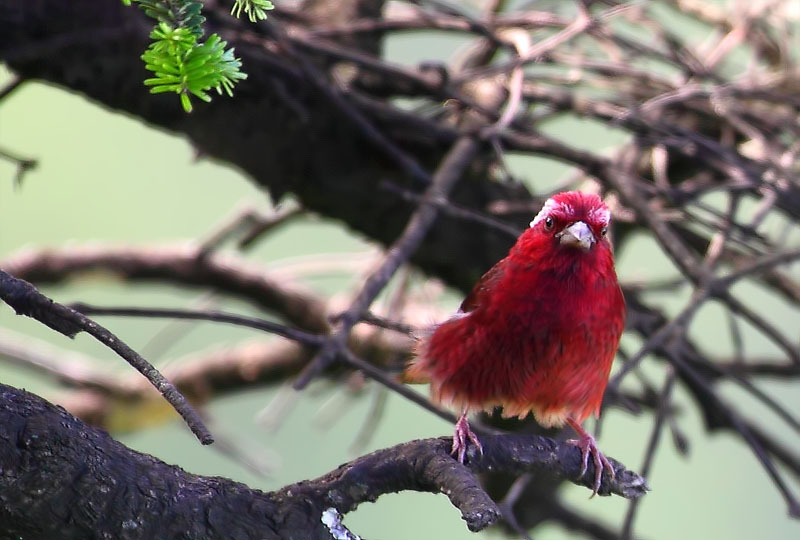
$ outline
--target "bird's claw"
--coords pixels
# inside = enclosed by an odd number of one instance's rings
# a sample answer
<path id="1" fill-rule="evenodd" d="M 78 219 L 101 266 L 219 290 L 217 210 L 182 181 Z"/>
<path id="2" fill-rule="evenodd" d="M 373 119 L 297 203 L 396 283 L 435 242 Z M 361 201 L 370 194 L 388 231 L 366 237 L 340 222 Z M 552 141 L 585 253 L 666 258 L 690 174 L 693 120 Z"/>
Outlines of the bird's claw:
<path id="1" fill-rule="evenodd" d="M 580 477 L 583 477 L 587 471 L 589 455 L 592 455 L 595 468 L 595 475 L 591 498 L 597 494 L 601 484 L 603 469 L 608 470 L 612 481 L 616 478 L 614 467 L 610 462 L 602 453 L 597 446 L 595 438 L 588 434 L 582 434 L 578 440 L 572 439 L 565 442 L 576 446 L 581 450 L 582 456 L 582 464 Z"/>
<path id="2" fill-rule="evenodd" d="M 463 464 L 468 444 L 468 441 L 473 443 L 476 447 L 479 453 L 483 456 L 483 448 L 476 434 L 470 428 L 465 415 L 462 415 L 456 424 L 453 438 L 453 442 L 450 454 L 457 458 L 458 462 Z"/>

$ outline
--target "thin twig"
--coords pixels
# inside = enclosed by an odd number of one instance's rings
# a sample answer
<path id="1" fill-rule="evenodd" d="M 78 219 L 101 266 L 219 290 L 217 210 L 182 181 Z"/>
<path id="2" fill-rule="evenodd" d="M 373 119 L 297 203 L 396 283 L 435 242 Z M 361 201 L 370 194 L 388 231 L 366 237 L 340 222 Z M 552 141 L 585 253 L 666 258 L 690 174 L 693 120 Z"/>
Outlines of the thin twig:
<path id="1" fill-rule="evenodd" d="M 443 214 L 467 221 L 481 224 L 506 234 L 516 239 L 522 232 L 522 230 L 484 214 L 469 209 L 445 200 L 436 200 L 429 203 L 435 205 L 441 210 Z M 392 182 L 386 180 L 381 182 L 380 187 L 392 192 L 400 195 L 406 200 L 420 203 L 424 201 L 425 197 L 410 190 L 403 188 Z"/>
<path id="2" fill-rule="evenodd" d="M 170 382 L 151 364 L 112 333 L 83 314 L 73 309 L 58 303 L 43 295 L 32 284 L 16 278 L 0 269 L 0 298 L 8 304 L 20 315 L 26 315 L 69 337 L 74 337 L 77 333 L 84 331 L 114 351 L 150 381 L 153 385 L 180 415 L 201 443 L 207 445 L 213 443 L 213 438 L 199 415 L 189 403 L 180 391 Z"/>
<path id="3" fill-rule="evenodd" d="M 10 161 L 16 164 L 17 170 L 14 179 L 14 186 L 20 186 L 26 173 L 34 169 L 38 166 L 38 161 L 34 159 L 26 158 L 21 157 L 4 149 L 0 149 L 0 158 Z"/>
<path id="4" fill-rule="evenodd" d="M 651 435 L 645 454 L 641 470 L 643 476 L 647 477 L 654 459 L 657 450 L 659 446 L 659 441 L 665 421 L 668 415 L 668 411 L 670 406 L 671 394 L 675 379 L 675 373 L 673 369 L 669 369 L 666 378 L 666 380 L 660 394 L 660 403 L 657 410 Z M 622 540 L 630 540 L 632 536 L 633 525 L 638 507 L 638 499 L 632 499 L 625 517 L 621 534 Z"/>
<path id="5" fill-rule="evenodd" d="M 14 76 L 0 91 L 0 100 L 3 100 L 24 84 L 25 80 L 24 78 L 18 76 Z"/>
<path id="6" fill-rule="evenodd" d="M 252 328 L 281 336 L 309 346 L 323 346 L 330 339 L 325 336 L 305 332 L 262 319 L 215 311 L 189 310 L 181 309 L 139 308 L 118 307 L 107 308 L 78 304 L 74 307 L 96 315 L 171 318 L 219 322 Z M 340 352 L 344 361 L 352 367 L 362 371 L 369 377 L 450 423 L 454 423 L 456 419 L 454 415 L 431 404 L 427 398 L 398 382 L 379 368 L 363 360 L 350 351 L 346 349 Z M 494 431 L 475 425 L 476 432 L 489 433 Z"/>
<path id="7" fill-rule="evenodd" d="M 111 307 L 102 307 L 81 303 L 75 303 L 70 306 L 76 310 L 86 314 L 112 316 L 123 316 L 153 318 L 163 318 L 212 321 L 252 328 L 267 332 L 308 345 L 317 346 L 324 342 L 324 336 L 307 332 L 259 318 L 238 315 L 215 310 L 201 310 L 157 308 Z"/>
<path id="8" fill-rule="evenodd" d="M 335 332 L 327 340 L 312 362 L 295 381 L 295 388 L 302 389 L 320 372 L 331 363 L 344 349 L 351 330 L 371 304 L 402 263 L 406 261 L 422 240 L 434 222 L 438 214 L 438 207 L 427 202 L 444 199 L 468 166 L 480 146 L 479 141 L 471 136 L 465 136 L 456 143 L 443 161 L 425 195 L 425 200 L 414 214 L 402 234 L 389 250 L 380 267 L 369 276 L 347 310 L 340 315 Z"/>

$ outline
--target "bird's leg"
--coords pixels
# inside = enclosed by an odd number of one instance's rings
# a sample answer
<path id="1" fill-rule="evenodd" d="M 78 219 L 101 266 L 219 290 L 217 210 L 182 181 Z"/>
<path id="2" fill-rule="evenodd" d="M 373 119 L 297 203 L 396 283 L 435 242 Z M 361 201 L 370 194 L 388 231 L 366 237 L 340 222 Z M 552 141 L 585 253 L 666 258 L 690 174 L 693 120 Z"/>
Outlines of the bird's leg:
<path id="1" fill-rule="evenodd" d="M 470 428 L 467 419 L 467 410 L 465 409 L 455 425 L 451 455 L 456 456 L 459 462 L 463 464 L 469 440 L 477 447 L 479 453 L 483 454 L 482 446 L 476 434 Z"/>
<path id="2" fill-rule="evenodd" d="M 604 469 L 608 470 L 612 480 L 615 479 L 615 472 L 613 466 L 609 461 L 600 451 L 593 436 L 583 429 L 577 421 L 571 417 L 567 417 L 567 421 L 580 437 L 576 440 L 568 440 L 567 443 L 577 446 L 582 451 L 582 460 L 581 477 L 586 473 L 588 465 L 588 459 L 590 454 L 592 454 L 595 467 L 595 480 L 593 486 L 593 491 L 590 498 L 596 495 L 601 485 L 602 474 Z"/>

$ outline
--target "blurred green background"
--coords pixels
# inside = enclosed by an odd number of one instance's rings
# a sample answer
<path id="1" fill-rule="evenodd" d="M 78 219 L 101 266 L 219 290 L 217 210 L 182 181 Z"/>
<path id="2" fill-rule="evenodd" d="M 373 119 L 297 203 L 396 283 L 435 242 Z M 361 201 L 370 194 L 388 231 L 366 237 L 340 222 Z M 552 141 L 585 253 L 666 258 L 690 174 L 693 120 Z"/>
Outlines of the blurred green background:
<path id="1" fill-rule="evenodd" d="M 200 240 L 236 208 L 247 205 L 267 210 L 271 201 L 238 172 L 222 164 L 196 159 L 187 140 L 152 129 L 136 120 L 97 107 L 80 96 L 38 83 L 29 83 L 0 103 L 0 148 L 40 161 L 19 187 L 13 181 L 15 166 L 0 159 L 0 258 L 27 248 L 99 242 L 143 245 Z M 210 408 L 213 431 L 274 468 L 268 478 L 259 477 L 212 449 L 200 446 L 179 422 L 117 436 L 125 444 L 196 473 L 229 477 L 266 491 L 321 474 L 356 456 L 348 449 L 369 413 L 373 385 L 358 400 L 350 400 L 339 385 L 319 381 L 300 395 L 278 430 L 266 430 L 255 418 L 274 398 L 279 389 L 256 390 L 215 401 Z M 663 539 L 703 539 L 800 538 L 800 523 L 787 519 L 785 504 L 749 450 L 730 434 L 707 436 L 689 398 L 678 387 L 674 402 L 684 410 L 678 421 L 691 440 L 691 457 L 680 458 L 666 432 L 649 479 L 652 489 L 641 504 L 636 530 L 640 537 Z M 369 539 L 441 538 L 458 539 L 475 538 L 443 495 L 405 493 L 383 497 L 347 516 L 345 522 L 355 532 Z M 273 234 L 248 256 L 254 261 L 277 269 L 307 255 L 375 253 L 375 248 L 330 220 L 307 218 Z M 58 286 L 44 287 L 44 292 L 61 302 L 82 301 L 104 305 L 188 306 L 200 292 L 153 285 L 133 285 L 93 276 Z M 386 414 L 366 451 L 417 438 L 451 434 L 452 426 L 396 396 L 390 396 Z M 600 448 L 630 467 L 639 469 L 651 428 L 651 416 L 636 418 L 617 410 L 605 411 Z M 52 332 L 32 320 L 18 317 L 4 304 L 0 308 L 0 327 L 48 341 L 65 351 L 80 351 L 123 373 L 130 370 L 122 360 L 82 334 L 74 342 Z M 252 331 L 205 323 L 193 323 L 187 334 L 163 357 L 149 358 L 159 365 L 193 352 L 224 347 L 258 337 Z M 618 270 L 622 280 L 674 275 L 671 265 L 648 237 L 633 240 L 620 255 Z M 567 503 L 616 529 L 621 523 L 628 503 L 616 497 L 588 499 L 588 490 L 565 484 L 562 492 Z M 565 119 L 547 127 L 581 146 L 619 144 L 625 137 L 593 124 Z M 543 192 L 565 177 L 566 167 L 542 160 L 511 158 L 511 166 L 532 188 Z M 700 311 L 694 335 L 711 350 L 731 350 L 727 322 L 712 304 Z M 136 349 L 143 346 L 165 325 L 164 321 L 98 318 Z M 354 273 L 337 270 L 303 277 L 301 282 L 327 295 L 351 295 L 365 268 Z M 0 361 L 0 381 L 58 400 L 59 388 L 42 378 Z M 784 331 L 796 335 L 800 319 L 797 308 L 753 290 L 748 299 L 774 303 L 771 310 Z M 399 37 L 389 42 L 388 55 L 409 63 L 430 58 L 431 48 Z M 742 415 L 765 420 L 768 430 L 786 429 L 735 388 L 723 387 L 725 397 L 740 404 Z M 798 385 L 766 383 L 760 386 L 796 412 L 800 407 Z M 758 335 L 745 331 L 748 353 L 776 354 Z M 571 538 L 570 533 L 554 525 L 534 531 L 536 540 Z M 682 308 L 687 298 L 670 295 L 659 300 L 672 313 Z M 443 37 L 436 49 L 445 58 L 459 43 Z M 219 307 L 243 313 L 253 312 L 247 304 L 225 301 Z M 646 372 L 657 382 L 663 378 L 662 365 L 651 362 Z M 446 295 L 447 308 L 455 309 L 459 295 Z M 0 70 L 0 84 L 10 81 L 10 73 Z M 499 538 L 499 531 L 487 531 L 482 538 Z M 797 448 L 798 438 L 793 435 L 785 440 Z M 630 349 L 637 342 L 625 337 Z"/>

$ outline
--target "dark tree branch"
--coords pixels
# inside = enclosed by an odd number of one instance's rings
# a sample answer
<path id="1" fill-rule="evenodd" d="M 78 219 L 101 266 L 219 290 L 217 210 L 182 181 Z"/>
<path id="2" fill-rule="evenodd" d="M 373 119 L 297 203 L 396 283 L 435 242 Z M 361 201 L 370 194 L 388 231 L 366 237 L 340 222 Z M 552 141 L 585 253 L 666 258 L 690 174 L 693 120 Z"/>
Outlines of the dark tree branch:
<path id="1" fill-rule="evenodd" d="M 369 454 L 346 464 L 320 478 L 287 486 L 276 492 L 264 493 L 223 478 L 197 476 L 125 447 L 97 428 L 89 427 L 62 410 L 31 394 L 0 384 L 0 445 L 16 450 L 0 452 L 1 469 L 15 473 L 0 475 L 0 492 L 4 493 L 0 514 L 0 536 L 56 540 L 103 536 L 133 540 L 159 537 L 203 539 L 232 538 L 250 539 L 285 538 L 331 539 L 331 535 L 320 517 L 330 507 L 343 514 L 386 493 L 408 490 L 445 493 L 460 510 L 470 530 L 481 530 L 498 519 L 497 508 L 480 487 L 474 474 L 492 469 L 515 473 L 549 470 L 579 485 L 591 488 L 592 468 L 580 479 L 580 452 L 576 447 L 541 437 L 526 435 L 504 435 L 484 437 L 484 457 L 472 454 L 466 468 L 449 456 L 450 441 L 446 438 L 415 441 Z M 617 476 L 613 482 L 606 475 L 599 494 L 638 497 L 648 490 L 645 480 L 612 460 Z"/>
<path id="2" fill-rule="evenodd" d="M 188 244 L 155 248 L 89 246 L 47 250 L 39 252 L 24 252 L 3 261 L 3 267 L 16 276 L 40 284 L 60 282 L 75 273 L 98 269 L 113 272 L 126 279 L 134 280 L 170 282 L 184 286 L 195 286 L 222 292 L 253 304 L 262 309 L 276 312 L 290 322 L 308 331 L 323 332 L 330 328 L 325 316 L 325 304 L 305 288 L 286 281 L 273 278 L 262 268 L 235 256 L 206 252 Z"/>
<path id="3" fill-rule="evenodd" d="M 204 320 L 231 324 L 255 329 L 280 336 L 297 342 L 305 347 L 317 349 L 328 341 L 326 336 L 305 332 L 266 320 L 216 311 L 210 311 L 179 309 L 142 308 L 117 307 L 109 308 L 92 306 L 87 304 L 74 304 L 71 308 L 84 313 L 111 316 L 129 316 L 153 318 L 169 318 L 189 320 Z M 369 363 L 352 353 L 348 348 L 337 353 L 342 356 L 345 363 L 363 372 L 372 379 L 432 413 L 450 422 L 455 422 L 455 417 L 449 412 L 434 405 L 426 398 L 401 383 L 381 369 Z M 476 424 L 475 429 L 480 433 L 492 432 Z M 367 352 L 373 347 L 362 343 L 357 346 Z M 313 363 L 304 364 L 301 373 L 305 372 Z M 236 370 L 236 365 L 230 365 L 226 371 Z M 404 354 L 408 351 L 396 351 Z"/>
<path id="4" fill-rule="evenodd" d="M 220 99 L 186 117 L 174 99 L 149 95 L 141 82 L 147 76 L 139 57 L 147 46 L 150 23 L 137 11 L 113 0 L 72 2 L 70 12 L 62 12 L 60 4 L 41 0 L 20 6 L 1 7 L 12 12 L 0 18 L 0 34 L 6 37 L 0 45 L 0 57 L 20 76 L 47 80 L 76 90 L 115 109 L 127 111 L 165 129 L 185 134 L 202 154 L 235 164 L 277 197 L 291 189 L 306 208 L 340 220 L 388 245 L 402 232 L 411 210 L 402 199 L 380 196 L 380 178 L 417 191 L 420 186 L 397 168 L 394 161 L 375 153 L 375 144 L 340 107 L 333 107 L 319 81 L 298 68 L 298 61 L 327 66 L 326 58 L 316 51 L 300 50 L 294 58 L 280 49 L 273 37 L 262 33 L 259 43 L 247 42 L 232 36 L 230 42 L 247 67 L 249 78 L 236 91 L 236 100 Z M 508 249 L 513 239 L 444 216 L 411 260 L 466 289 Z M 347 90 L 336 89 L 341 99 L 354 106 L 401 150 L 416 159 L 424 170 L 434 170 L 458 134 L 444 141 L 410 124 L 403 127 L 392 119 L 374 117 L 371 111 L 364 112 Z M 504 185 L 478 181 L 461 184 L 452 199 L 468 208 L 485 207 L 494 199 L 530 198 L 520 185 Z M 209 32 L 219 30 L 214 21 L 236 25 L 240 35 L 260 33 L 260 28 L 243 21 L 230 21 L 224 7 L 209 7 Z M 284 26 L 291 40 L 291 24 L 277 13 L 270 24 Z M 507 219 L 521 228 L 531 217 L 521 212 Z M 469 179 L 487 178 L 485 167 L 476 166 L 469 174 Z M 472 261 L 465 265 L 441 260 L 443 250 L 453 254 L 452 260 Z M 43 49 L 37 35 L 55 39 Z M 413 115 L 394 108 L 403 118 L 414 119 Z M 308 148 L 314 148 L 314 160 L 308 160 Z M 95 49 L 101 36 L 104 41 L 100 50 Z M 240 127 L 231 132 L 232 120 Z M 81 28 L 79 40 L 75 29 Z"/>
<path id="5" fill-rule="evenodd" d="M 92 315 L 121 316 L 156 318 L 167 318 L 183 320 L 203 320 L 229 324 L 256 329 L 296 341 L 304 345 L 317 346 L 324 342 L 324 336 L 310 333 L 259 318 L 243 316 L 214 310 L 202 310 L 150 308 L 116 307 L 102 307 L 81 303 L 74 303 L 69 307 L 81 313 Z"/>
<path id="6" fill-rule="evenodd" d="M 669 368 L 663 388 L 660 395 L 660 403 L 657 411 L 652 433 L 648 444 L 642 469 L 644 474 L 648 474 L 652 465 L 655 455 L 659 447 L 659 440 L 668 415 L 672 389 L 674 385 L 675 377 L 675 371 Z M 638 507 L 637 498 L 630 503 L 623 525 L 621 534 L 622 540 L 631 540 L 633 537 L 633 527 Z"/>
<path id="7" fill-rule="evenodd" d="M 14 179 L 14 185 L 19 186 L 22 184 L 25 174 L 34 169 L 38 166 L 38 161 L 34 159 L 21 157 L 14 154 L 4 149 L 0 149 L 0 159 L 12 162 L 16 165 L 17 170 Z M 0 100 L 14 90 L 19 85 L 9 84 L 7 88 L 0 90 Z"/>
<path id="8" fill-rule="evenodd" d="M 72 308 L 87 314 L 111 316 L 130 316 L 214 321 L 252 328 L 284 337 L 297 342 L 297 346 L 256 343 L 224 352 L 207 355 L 166 372 L 179 390 L 195 403 L 204 403 L 212 397 L 254 385 L 273 384 L 289 379 L 307 366 L 312 349 L 324 343 L 326 337 L 301 331 L 262 319 L 215 311 L 152 308 L 99 307 L 75 303 Z M 147 388 L 132 381 L 122 381 L 86 366 L 54 363 L 52 351 L 36 351 L 33 343 L 28 343 L 28 351 L 7 341 L 0 344 L 0 353 L 21 365 L 27 366 L 55 377 L 68 385 L 88 390 L 91 396 L 77 394 L 65 398 L 71 412 L 99 426 L 105 426 L 108 399 L 124 399 L 127 403 L 148 398 Z M 351 347 L 373 359 L 368 362 L 347 349 L 341 354 L 344 363 L 390 390 L 451 423 L 456 420 L 453 414 L 433 404 L 425 397 L 397 381 L 395 377 L 374 364 L 388 354 L 405 358 L 410 352 L 408 342 L 400 342 L 391 350 L 392 341 L 377 340 L 368 336 L 351 342 Z M 605 401 L 639 412 L 643 407 L 655 409 L 659 402 L 644 395 L 627 394 L 614 389 L 606 394 Z M 495 430 L 474 422 L 474 430 L 481 434 L 496 434 Z"/>
<path id="9" fill-rule="evenodd" d="M 109 331 L 77 311 L 54 301 L 40 293 L 34 286 L 24 280 L 18 279 L 0 269 L 0 298 L 15 310 L 17 314 L 30 317 L 71 338 L 83 331 L 90 335 L 114 351 L 145 377 L 177 411 L 201 443 L 205 445 L 213 443 L 213 438 L 198 414 L 175 386 L 170 382 L 151 364 Z"/>
<path id="10" fill-rule="evenodd" d="M 800 190 L 797 179 L 800 102 L 791 90 L 798 85 L 789 29 L 775 26 L 777 3 L 740 15 L 692 2 L 629 3 L 611 7 L 584 1 L 578 21 L 571 3 L 553 3 L 550 11 L 475 15 L 453 5 L 432 1 L 432 9 L 393 4 L 382 14 L 383 0 L 308 0 L 294 13 L 278 8 L 268 22 L 256 26 L 230 18 L 225 3 L 205 3 L 209 31 L 221 32 L 243 59 L 250 78 L 237 89 L 236 100 L 217 99 L 186 118 L 171 99 L 146 95 L 140 59 L 151 24 L 116 0 L 76 0 L 67 7 L 52 0 L 0 4 L 0 56 L 20 80 L 40 79 L 84 93 L 91 99 L 187 137 L 201 153 L 238 166 L 276 197 L 292 191 L 307 209 L 338 220 L 388 246 L 397 240 L 411 217 L 430 204 L 440 209 L 437 221 L 408 261 L 466 291 L 508 249 L 515 229 L 523 229 L 547 192 L 533 172 L 529 183 L 537 197 L 513 180 L 505 164 L 504 150 L 564 163 L 575 169 L 561 189 L 588 185 L 616 203 L 613 236 L 617 253 L 624 253 L 633 232 L 653 236 L 682 274 L 668 290 L 681 294 L 689 287 L 695 302 L 673 318 L 657 307 L 656 287 L 626 288 L 630 327 L 646 345 L 630 358 L 622 374 L 654 356 L 675 365 L 677 381 L 686 387 L 703 415 L 708 430 L 729 429 L 750 444 L 797 515 L 800 511 L 772 458 L 798 475 L 800 457 L 766 430 L 743 420 L 736 405 L 718 399 L 716 383 L 733 380 L 796 428 L 797 420 L 778 401 L 748 382 L 761 373 L 796 381 L 800 355 L 797 344 L 760 304 L 745 304 L 730 288 L 741 281 L 766 286 L 794 305 L 800 294 L 796 273 L 776 268 L 797 259 L 797 239 L 761 225 L 774 218 L 787 232 L 800 215 Z M 185 261 L 189 270 L 173 267 L 152 278 L 214 287 L 286 315 L 290 324 L 317 335 L 330 331 L 325 305 L 288 302 L 282 288 L 253 278 L 256 273 L 227 269 L 219 256 L 198 248 Z M 476 36 L 474 46 L 462 59 L 432 68 L 400 66 L 380 58 L 381 38 L 394 29 L 437 28 Z M 574 146 L 574 141 L 538 132 L 543 120 L 588 117 L 591 123 L 622 130 L 635 140 L 614 157 Z M 474 132 L 489 136 L 491 144 L 475 153 L 473 165 L 446 200 L 428 201 L 420 194 L 431 183 L 428 177 L 459 138 Z M 715 365 L 722 360 L 703 353 L 690 335 L 699 306 L 712 300 L 721 306 L 735 331 L 737 364 Z M 358 319 L 386 322 L 368 315 L 370 301 L 353 303 L 336 325 L 339 343 L 331 358 L 352 369 L 364 358 L 376 377 L 387 377 L 360 349 L 352 356 L 344 341 Z M 666 9 L 712 24 L 724 32 L 705 50 L 695 47 L 653 10 Z M 570 520 L 576 515 L 552 503 L 555 482 L 534 497 L 527 490 L 516 511 L 531 502 L 537 507 L 517 522 L 523 527 L 550 519 Z M 748 334 L 739 335 L 738 321 L 747 321 L 796 363 L 748 357 Z M 654 409 L 658 396 L 648 381 L 639 378 L 641 393 L 624 394 L 612 383 L 607 397 L 630 407 Z M 197 378 L 213 385 L 242 384 L 244 376 L 204 370 Z M 524 28 L 536 29 L 532 48 L 507 39 Z M 736 49 L 754 51 L 752 70 L 729 54 Z M 420 105 L 412 109 L 397 107 L 396 96 L 409 97 Z M 601 539 L 610 533 L 589 524 L 583 530 Z M 715 208 L 712 196 L 725 195 L 729 210 Z M 610 25 L 606 21 L 625 9 L 634 14 Z M 308 361 L 291 355 L 291 374 Z M 741 198 L 743 208 L 757 206 L 749 217 L 736 214 Z M 287 374 L 265 367 L 265 380 Z M 663 422 L 676 430 L 671 409 Z"/>
<path id="11" fill-rule="evenodd" d="M 336 359 L 344 349 L 352 329 L 402 264 L 410 258 L 424 238 L 438 216 L 438 207 L 430 202 L 446 199 L 450 191 L 462 177 L 474 158 L 480 147 L 480 142 L 475 136 L 465 136 L 458 140 L 441 164 L 424 196 L 424 200 L 409 221 L 402 235 L 395 241 L 378 269 L 371 274 L 346 311 L 338 316 L 336 330 L 321 348 L 314 360 L 300 375 L 295 383 L 295 389 L 301 389 L 307 385 L 311 379 Z"/>

